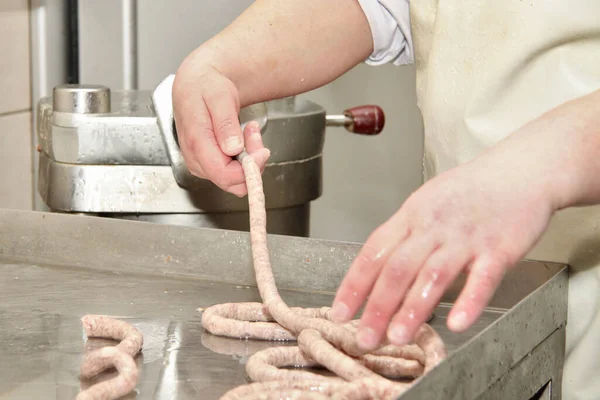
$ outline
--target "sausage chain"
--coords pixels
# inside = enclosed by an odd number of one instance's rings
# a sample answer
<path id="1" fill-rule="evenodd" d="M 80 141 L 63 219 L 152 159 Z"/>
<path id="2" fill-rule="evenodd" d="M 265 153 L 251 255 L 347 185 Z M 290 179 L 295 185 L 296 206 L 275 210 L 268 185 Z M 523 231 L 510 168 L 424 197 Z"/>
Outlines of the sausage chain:
<path id="1" fill-rule="evenodd" d="M 101 315 L 87 315 L 81 318 L 85 333 L 88 338 L 106 338 L 120 341 L 119 345 L 102 347 L 87 354 L 82 362 L 80 376 L 84 379 L 92 378 L 109 368 L 114 367 L 118 372 L 117 376 L 94 385 L 80 392 L 75 400 L 106 400 L 119 398 L 131 392 L 137 384 L 138 370 L 134 358 L 143 346 L 143 336 L 136 328 L 125 322 Z"/>
<path id="2" fill-rule="evenodd" d="M 215 305 L 202 311 L 202 326 L 209 332 L 215 335 L 239 338 L 278 341 L 297 341 L 297 346 L 276 347 L 258 351 L 247 360 L 246 371 L 252 383 L 235 388 L 226 393 L 220 400 L 247 399 L 276 399 L 283 398 L 306 399 L 394 399 L 411 385 L 394 379 L 402 378 L 419 378 L 440 363 L 447 355 L 445 347 L 439 335 L 427 324 L 423 324 L 416 335 L 415 344 L 404 346 L 397 346 L 384 342 L 375 351 L 367 352 L 358 347 L 355 338 L 357 320 L 344 324 L 336 324 L 330 320 L 330 308 L 308 309 L 288 307 L 278 293 L 270 262 L 267 243 L 265 198 L 260 170 L 251 156 L 245 156 L 242 161 L 248 192 L 250 220 L 250 234 L 254 268 L 257 284 L 263 303 L 231 303 Z M 284 367 L 324 367 L 338 376 L 332 377 L 296 369 L 284 369 Z"/>

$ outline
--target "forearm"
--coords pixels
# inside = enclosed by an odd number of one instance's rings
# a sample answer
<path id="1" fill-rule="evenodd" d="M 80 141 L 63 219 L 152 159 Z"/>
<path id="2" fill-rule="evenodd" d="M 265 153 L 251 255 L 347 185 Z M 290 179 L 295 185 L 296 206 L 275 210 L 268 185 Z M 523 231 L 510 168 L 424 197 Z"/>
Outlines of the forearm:
<path id="1" fill-rule="evenodd" d="M 357 0 L 307 0 L 303 1 L 285 0 L 257 0 L 247 10 L 222 32 L 195 50 L 185 61 L 200 69 L 209 66 L 218 70 L 235 84 L 239 92 L 241 107 L 258 102 L 302 93 L 321 86 L 337 78 L 368 57 L 373 49 L 372 37 L 368 22 Z"/>
<path id="2" fill-rule="evenodd" d="M 561 146 L 562 154 L 557 161 L 562 166 L 561 183 L 560 188 L 564 187 L 564 194 L 560 197 L 562 202 L 558 207 L 562 208 L 596 204 L 600 204 L 600 89 L 592 93 L 565 104 L 557 109 L 555 113 L 551 114 L 547 121 L 548 126 L 552 125 L 554 131 L 563 132 L 557 147 Z"/>
<path id="3" fill-rule="evenodd" d="M 528 184 L 529 190 L 536 190 L 542 197 L 549 198 L 553 211 L 575 206 L 591 205 L 600 203 L 600 90 L 565 103 L 549 111 L 521 128 L 502 142 L 490 149 L 487 153 L 499 155 L 504 160 L 505 172 L 519 170 L 523 177 L 532 181 Z M 482 162 L 486 157 L 482 154 Z"/>

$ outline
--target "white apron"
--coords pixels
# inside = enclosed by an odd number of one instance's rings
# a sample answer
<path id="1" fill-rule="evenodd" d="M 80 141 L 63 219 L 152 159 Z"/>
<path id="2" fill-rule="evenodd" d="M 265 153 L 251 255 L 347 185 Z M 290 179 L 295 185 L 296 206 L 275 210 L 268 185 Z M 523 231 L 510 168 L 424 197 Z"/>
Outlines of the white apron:
<path id="1" fill-rule="evenodd" d="M 425 139 L 424 174 L 427 179 L 473 158 L 486 148 L 493 145 L 530 120 L 564 102 L 600 89 L 600 0 L 411 0 L 411 24 L 417 70 L 417 94 L 424 121 Z M 600 206 L 564 210 L 556 215 L 538 246 L 527 257 L 547 261 L 568 262 L 572 267 L 570 278 L 567 335 L 567 355 L 563 379 L 563 400 L 600 399 L 600 230 Z"/>

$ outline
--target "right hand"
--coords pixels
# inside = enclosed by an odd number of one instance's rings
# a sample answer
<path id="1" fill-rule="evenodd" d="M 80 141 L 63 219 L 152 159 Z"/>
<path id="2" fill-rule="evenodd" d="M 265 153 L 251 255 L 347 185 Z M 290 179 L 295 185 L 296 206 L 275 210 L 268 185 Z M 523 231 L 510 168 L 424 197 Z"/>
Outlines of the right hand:
<path id="1" fill-rule="evenodd" d="M 222 189 L 239 197 L 245 196 L 247 192 L 242 166 L 235 158 L 245 147 L 248 154 L 253 157 L 262 172 L 270 155 L 269 150 L 264 147 L 258 123 L 253 122 L 246 125 L 243 133 L 238 118 L 240 107 L 238 90 L 232 81 L 212 67 L 195 61 L 192 55 L 182 63 L 176 74 L 173 87 L 173 98 L 174 116 L 180 148 L 186 165 L 192 174 L 200 178 L 208 179 Z"/>

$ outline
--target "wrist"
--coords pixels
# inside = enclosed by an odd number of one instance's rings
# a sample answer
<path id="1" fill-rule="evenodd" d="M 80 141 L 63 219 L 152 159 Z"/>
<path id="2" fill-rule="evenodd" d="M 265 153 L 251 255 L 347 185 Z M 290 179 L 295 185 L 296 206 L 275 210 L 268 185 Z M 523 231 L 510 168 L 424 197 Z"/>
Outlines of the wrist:
<path id="1" fill-rule="evenodd" d="M 564 131 L 554 118 L 543 116 L 524 127 L 523 139 L 526 143 L 521 143 L 521 157 L 525 159 L 521 172 L 530 176 L 530 187 L 537 197 L 540 204 L 547 205 L 552 213 L 574 205 L 579 194 L 578 169 L 578 163 L 574 162 L 577 150 L 569 133 Z"/>
<path id="2" fill-rule="evenodd" d="M 559 205 L 560 209 L 575 206 L 584 206 L 600 203 L 600 90 L 569 102 L 556 109 L 549 121 L 553 126 L 556 133 L 556 140 L 560 148 L 560 155 L 555 161 L 559 164 L 561 185 L 564 191 Z"/>
<path id="3" fill-rule="evenodd" d="M 600 91 L 596 92 L 562 104 L 521 128 L 514 136 L 514 141 L 525 140 L 520 147 L 525 155 L 535 161 L 529 165 L 535 169 L 537 178 L 551 202 L 554 212 L 568 207 L 588 205 L 600 202 L 600 112 Z"/>
<path id="4" fill-rule="evenodd" d="M 549 213 L 553 213 L 568 205 L 571 200 L 567 195 L 571 190 L 570 169 L 564 168 L 565 161 L 560 137 L 551 125 L 545 126 L 545 118 L 539 118 L 528 123 L 491 148 L 481 154 L 473 160 L 476 169 L 488 171 L 489 177 L 507 192 L 521 196 L 524 207 L 542 207 Z"/>

